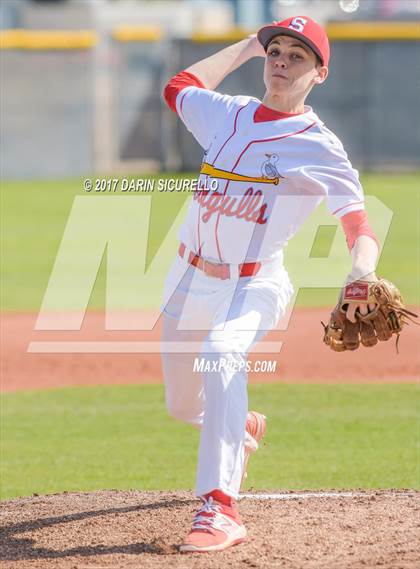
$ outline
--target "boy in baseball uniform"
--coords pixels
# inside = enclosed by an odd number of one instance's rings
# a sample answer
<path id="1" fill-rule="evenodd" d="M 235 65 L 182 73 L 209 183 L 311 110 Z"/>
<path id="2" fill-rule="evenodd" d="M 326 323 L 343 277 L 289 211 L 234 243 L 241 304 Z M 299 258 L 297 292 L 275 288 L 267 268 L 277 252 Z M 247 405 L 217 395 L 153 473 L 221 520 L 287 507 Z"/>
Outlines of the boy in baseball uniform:
<path id="1" fill-rule="evenodd" d="M 201 430 L 195 493 L 203 502 L 194 518 L 191 530 L 180 547 L 181 552 L 205 552 L 222 550 L 245 540 L 247 533 L 237 509 L 236 503 L 250 454 L 256 450 L 266 428 L 265 415 L 248 411 L 246 362 L 249 350 L 279 321 L 293 294 L 293 288 L 283 263 L 283 248 L 324 198 L 331 214 L 340 219 L 352 258 L 352 267 L 348 282 L 362 278 L 374 281 L 378 246 L 364 211 L 364 198 L 357 171 L 352 168 L 341 143 L 304 101 L 312 89 L 327 79 L 330 50 L 327 35 L 321 26 L 307 16 L 297 16 L 264 27 L 255 34 L 195 64 L 173 77 L 165 87 L 164 96 L 169 107 L 176 113 L 204 150 L 198 186 L 181 229 L 177 256 L 165 282 L 162 345 L 162 359 L 167 407 L 172 416 Z M 225 77 L 253 57 L 264 57 L 264 80 L 266 92 L 262 101 L 252 97 L 223 95 L 215 90 Z M 367 302 L 349 305 L 347 317 L 354 322 L 356 310 L 365 315 L 369 310 Z"/>

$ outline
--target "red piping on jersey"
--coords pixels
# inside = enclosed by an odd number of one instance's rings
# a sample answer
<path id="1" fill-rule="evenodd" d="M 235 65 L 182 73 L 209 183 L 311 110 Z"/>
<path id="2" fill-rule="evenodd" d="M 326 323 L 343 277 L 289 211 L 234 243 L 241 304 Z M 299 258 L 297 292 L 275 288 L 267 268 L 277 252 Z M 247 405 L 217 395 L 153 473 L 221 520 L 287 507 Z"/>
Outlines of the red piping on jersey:
<path id="1" fill-rule="evenodd" d="M 217 232 L 220 218 L 221 214 L 222 213 L 218 212 L 217 219 L 215 225 L 214 234 L 215 232 L 215 239 L 218 255 L 221 262 L 222 262 L 222 258 L 218 239 Z M 226 192 L 230 182 L 230 180 L 228 180 L 225 187 L 223 194 L 224 195 L 226 195 Z"/>
<path id="2" fill-rule="evenodd" d="M 183 103 L 186 95 L 188 93 L 184 93 L 182 96 L 180 104 L 180 115 L 183 116 L 183 110 L 182 112 L 183 107 Z"/>
<path id="3" fill-rule="evenodd" d="M 239 156 L 231 171 L 233 173 L 240 160 L 243 155 L 252 144 L 256 143 L 265 142 L 269 141 L 269 142 L 283 139 L 303 133 L 313 127 L 317 123 L 315 121 L 309 125 L 302 130 L 277 137 L 265 139 L 254 140 L 248 143 L 244 149 Z M 215 234 L 216 244 L 220 261 L 222 261 L 217 235 L 217 230 L 221 214 L 219 211 L 215 227 Z M 230 182 L 229 179 L 226 184 L 223 195 L 225 195 Z"/>
<path id="4" fill-rule="evenodd" d="M 202 207 L 200 202 L 198 207 L 197 224 L 197 230 L 198 250 L 198 254 L 201 255 L 202 246 L 201 242 L 200 229 L 201 207 Z M 207 183 L 209 177 L 207 174 L 206 177 L 206 181 Z"/>
<path id="5" fill-rule="evenodd" d="M 360 204 L 364 203 L 364 200 L 359 200 L 361 201 L 353 202 L 351 203 L 346 205 L 339 208 L 333 212 L 332 211 L 332 215 L 334 215 L 346 208 L 351 206 Z"/>
<path id="6" fill-rule="evenodd" d="M 247 145 L 241 153 L 231 171 L 233 172 L 240 160 L 243 155 L 251 145 L 255 143 L 266 142 L 270 142 L 283 139 L 289 137 L 296 135 L 301 134 L 313 127 L 316 123 L 316 121 L 315 121 L 303 129 L 299 131 L 285 135 L 282 135 L 278 137 L 255 140 L 251 141 Z"/>
<path id="7" fill-rule="evenodd" d="M 237 126 L 237 121 L 239 113 L 250 103 L 246 103 L 248 104 L 239 108 L 236 114 L 234 121 L 234 129 L 232 133 L 226 140 L 220 148 L 217 154 L 212 163 L 212 165 L 214 165 L 221 152 L 230 139 L 235 135 Z"/>
<path id="8" fill-rule="evenodd" d="M 176 100 L 179 93 L 185 88 L 190 86 L 194 86 L 205 89 L 206 88 L 202 82 L 198 77 L 191 73 L 186 71 L 182 71 L 171 78 L 164 88 L 163 95 L 166 102 L 168 106 L 172 111 L 177 112 L 176 105 Z"/>
<path id="9" fill-rule="evenodd" d="M 362 235 L 366 235 L 372 238 L 377 244 L 379 250 L 380 244 L 375 234 L 370 226 L 366 212 L 362 209 L 357 211 L 348 213 L 342 216 L 340 220 L 345 234 L 349 251 L 351 251 L 357 238 Z"/>
<path id="10" fill-rule="evenodd" d="M 234 121 L 234 125 L 232 133 L 230 135 L 225 141 L 220 148 L 216 156 L 212 162 L 212 165 L 214 165 L 221 152 L 226 145 L 229 141 L 235 134 L 237 129 L 237 124 L 239 113 L 250 103 L 246 103 L 248 104 L 239 108 L 236 113 Z M 220 252 L 220 249 L 217 236 L 217 229 L 218 219 L 216 220 L 215 231 L 215 240 L 218 253 L 220 261 L 221 260 L 222 260 Z M 200 217 L 199 219 L 199 224 L 200 222 Z M 199 212 L 200 214 L 200 209 Z"/>

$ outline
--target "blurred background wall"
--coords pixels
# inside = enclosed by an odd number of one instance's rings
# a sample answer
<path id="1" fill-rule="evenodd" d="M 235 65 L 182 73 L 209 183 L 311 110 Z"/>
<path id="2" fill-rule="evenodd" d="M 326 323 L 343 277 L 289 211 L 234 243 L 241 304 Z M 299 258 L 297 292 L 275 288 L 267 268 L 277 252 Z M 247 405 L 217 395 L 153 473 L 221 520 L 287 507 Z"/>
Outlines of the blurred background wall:
<path id="1" fill-rule="evenodd" d="M 328 82 L 312 92 L 309 102 L 325 122 L 343 141 L 356 167 L 366 169 L 416 168 L 420 166 L 420 116 L 418 109 L 420 78 L 420 2 L 415 0 L 219 0 L 3 0 L 0 6 L 0 63 L 1 99 L 0 154 L 2 178 L 57 178 L 97 174 L 163 170 L 196 170 L 203 153 L 191 136 L 161 101 L 162 88 L 169 77 L 194 62 L 246 36 L 266 22 L 296 14 L 306 14 L 326 25 L 332 44 L 332 57 Z M 229 94 L 248 94 L 261 98 L 264 93 L 262 79 L 263 59 L 249 62 L 225 80 L 218 89 Z"/>

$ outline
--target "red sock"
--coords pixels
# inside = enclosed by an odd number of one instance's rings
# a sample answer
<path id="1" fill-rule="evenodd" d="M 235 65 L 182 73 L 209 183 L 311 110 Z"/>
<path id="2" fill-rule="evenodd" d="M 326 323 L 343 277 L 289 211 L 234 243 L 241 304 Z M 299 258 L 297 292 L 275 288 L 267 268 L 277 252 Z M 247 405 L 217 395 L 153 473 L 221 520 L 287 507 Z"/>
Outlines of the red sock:
<path id="1" fill-rule="evenodd" d="M 231 507 L 233 504 L 234 499 L 231 497 L 223 493 L 221 490 L 216 489 L 204 496 L 207 499 L 211 496 L 213 499 L 222 504 Z"/>

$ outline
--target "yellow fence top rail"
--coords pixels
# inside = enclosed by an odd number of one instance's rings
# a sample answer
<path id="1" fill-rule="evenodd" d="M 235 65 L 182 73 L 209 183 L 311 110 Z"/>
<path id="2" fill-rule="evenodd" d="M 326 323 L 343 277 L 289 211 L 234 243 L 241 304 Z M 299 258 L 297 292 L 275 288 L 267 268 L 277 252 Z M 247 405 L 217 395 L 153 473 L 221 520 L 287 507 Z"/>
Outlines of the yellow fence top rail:
<path id="1" fill-rule="evenodd" d="M 160 41 L 163 37 L 163 30 L 158 26 L 131 26 L 125 25 L 114 28 L 112 35 L 115 40 L 121 42 L 153 42 Z"/>
<path id="2" fill-rule="evenodd" d="M 0 32 L 0 49 L 50 50 L 92 49 L 98 43 L 99 37 L 95 31 L 89 30 L 79 30 L 75 31 L 61 30 L 32 30 L 14 29 Z"/>
<path id="3" fill-rule="evenodd" d="M 371 41 L 385 40 L 392 41 L 405 41 L 420 40 L 420 22 L 332 22 L 327 25 L 327 32 L 330 40 L 349 40 L 358 41 L 356 40 Z"/>
<path id="4" fill-rule="evenodd" d="M 14 29 L 0 31 L 0 49 L 53 50 L 90 49 L 96 46 L 99 41 L 99 34 L 93 30 L 36 30 Z M 325 28 L 331 41 L 420 41 L 420 22 L 331 22 Z M 121 42 L 158 42 L 165 36 L 161 26 L 132 26 L 126 25 L 114 28 L 112 35 L 115 40 Z M 242 28 L 234 28 L 228 32 L 222 33 L 194 32 L 191 38 L 195 43 L 232 42 L 241 40 L 253 31 Z"/>
<path id="5" fill-rule="evenodd" d="M 223 42 L 230 42 L 239 41 L 243 39 L 252 33 L 255 33 L 255 30 L 249 30 L 239 27 L 235 27 L 228 31 L 220 33 L 206 32 L 197 31 L 192 34 L 191 38 L 193 42 L 200 43 Z"/>
<path id="6" fill-rule="evenodd" d="M 326 30 L 330 40 L 335 41 L 376 41 L 380 40 L 389 41 L 420 41 L 420 22 L 375 22 L 333 22 L 326 25 Z M 195 32 L 192 36 L 192 41 L 198 43 L 225 42 L 232 42 L 242 40 L 254 31 L 241 28 L 234 28 L 228 32 L 223 33 Z"/>

